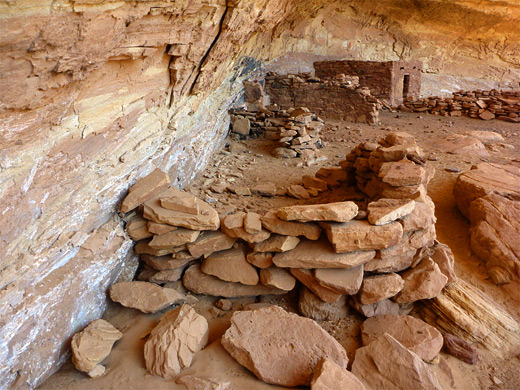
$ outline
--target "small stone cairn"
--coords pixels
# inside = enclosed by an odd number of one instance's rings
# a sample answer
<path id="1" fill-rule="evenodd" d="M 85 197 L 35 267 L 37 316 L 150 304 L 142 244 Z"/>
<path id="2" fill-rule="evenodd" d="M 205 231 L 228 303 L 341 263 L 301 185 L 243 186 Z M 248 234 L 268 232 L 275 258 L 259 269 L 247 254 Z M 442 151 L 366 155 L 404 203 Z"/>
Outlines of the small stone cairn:
<path id="1" fill-rule="evenodd" d="M 488 91 L 479 90 L 471 91 L 461 91 L 454 93 L 452 97 L 443 98 L 436 96 L 415 100 L 412 98 L 407 98 L 403 105 L 399 106 L 400 111 L 425 112 L 436 115 L 449 116 L 468 116 L 472 118 L 479 118 L 483 120 L 497 119 L 516 123 L 520 122 L 520 91 L 502 91 L 493 89 Z"/>
<path id="2" fill-rule="evenodd" d="M 307 292 L 299 298 L 311 296 L 318 302 L 333 304 L 349 302 L 351 306 L 367 317 L 380 314 L 398 314 L 416 301 L 436 297 L 446 285 L 454 281 L 453 256 L 448 247 L 436 241 L 434 206 L 425 189 L 435 172 L 424 160 L 423 153 L 411 135 L 406 133 L 391 133 L 378 143 L 364 143 L 353 149 L 339 165 L 318 170 L 319 176 L 307 178 L 307 187 L 325 191 L 340 186 L 355 185 L 366 196 L 366 201 L 357 203 L 347 201 L 323 204 L 290 206 L 268 211 L 265 215 L 243 211 L 222 217 L 208 204 L 188 193 L 171 186 L 167 174 L 157 169 L 133 186 L 121 206 L 121 212 L 135 214 L 127 223 L 126 230 L 137 243 L 134 249 L 144 263 L 138 279 L 161 284 L 182 280 L 184 287 L 194 293 L 227 298 L 279 294 L 284 294 L 299 285 Z"/>

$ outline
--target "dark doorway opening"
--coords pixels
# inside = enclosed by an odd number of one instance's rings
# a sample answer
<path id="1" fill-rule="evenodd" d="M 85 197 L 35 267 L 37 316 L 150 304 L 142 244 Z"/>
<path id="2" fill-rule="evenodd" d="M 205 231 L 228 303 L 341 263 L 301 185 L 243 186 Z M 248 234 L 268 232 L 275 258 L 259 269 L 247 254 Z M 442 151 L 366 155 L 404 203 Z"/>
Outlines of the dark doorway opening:
<path id="1" fill-rule="evenodd" d="M 409 74 L 405 74 L 403 78 L 403 98 L 407 98 L 409 96 L 410 82 L 410 76 Z"/>

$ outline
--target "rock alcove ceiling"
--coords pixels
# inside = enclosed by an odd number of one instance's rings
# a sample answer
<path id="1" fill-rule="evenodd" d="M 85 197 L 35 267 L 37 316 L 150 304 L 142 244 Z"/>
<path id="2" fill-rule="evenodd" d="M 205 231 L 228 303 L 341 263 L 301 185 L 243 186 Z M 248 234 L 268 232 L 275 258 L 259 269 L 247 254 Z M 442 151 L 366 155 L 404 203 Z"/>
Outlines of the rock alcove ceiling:
<path id="1" fill-rule="evenodd" d="M 130 240 L 123 230 L 115 209 L 131 184 L 157 167 L 168 173 L 174 185 L 185 187 L 207 164 L 211 156 L 222 144 L 229 126 L 228 108 L 240 98 L 243 79 L 262 73 L 263 64 L 289 53 L 299 53 L 297 67 L 306 68 L 314 58 L 346 58 L 368 60 L 423 60 L 425 93 L 468 86 L 519 88 L 520 59 L 520 5 L 514 1 L 333 1 L 116 1 L 1 1 L 0 6 L 0 91 L 0 254 L 0 383 L 7 388 L 35 387 L 64 361 L 71 335 L 104 312 L 107 286 L 132 277 L 137 265 Z"/>

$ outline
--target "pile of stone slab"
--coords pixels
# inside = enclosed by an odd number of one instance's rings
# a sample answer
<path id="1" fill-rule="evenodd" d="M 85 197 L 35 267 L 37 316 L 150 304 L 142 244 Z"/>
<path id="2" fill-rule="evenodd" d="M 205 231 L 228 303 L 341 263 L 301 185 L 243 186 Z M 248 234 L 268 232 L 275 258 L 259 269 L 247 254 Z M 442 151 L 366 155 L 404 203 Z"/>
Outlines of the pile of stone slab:
<path id="1" fill-rule="evenodd" d="M 520 122 L 520 91 L 502 91 L 493 89 L 488 91 L 479 90 L 471 91 L 461 91 L 454 93 L 452 97 L 445 98 L 434 96 L 422 99 L 407 98 L 403 105 L 399 106 L 400 111 L 425 112 L 436 115 L 451 116 L 467 116 L 484 120 L 498 119 L 511 122 Z"/>
<path id="2" fill-rule="evenodd" d="M 454 186 L 454 195 L 458 207 L 461 212 L 471 223 L 470 233 L 471 237 L 470 245 L 473 252 L 486 263 L 487 271 L 495 284 L 501 285 L 520 278 L 520 227 L 520 168 L 516 166 L 488 163 L 479 163 L 470 170 L 459 175 Z"/>
<path id="3" fill-rule="evenodd" d="M 324 146 L 320 138 L 320 132 L 325 122 L 312 113 L 305 107 L 301 107 L 291 108 L 287 110 L 281 110 L 275 105 L 271 105 L 262 111 L 258 111 L 255 105 L 254 111 L 244 110 L 231 110 L 232 122 L 232 132 L 246 136 L 251 133 L 264 136 L 268 139 L 278 141 L 280 146 L 273 150 L 273 155 L 282 158 L 289 158 L 300 157 L 308 159 L 314 158 L 316 153 L 316 149 Z"/>
<path id="4" fill-rule="evenodd" d="M 162 284 L 182 279 L 185 288 L 195 293 L 228 298 L 286 293 L 294 289 L 299 281 L 301 288 L 300 311 L 310 313 L 309 302 L 340 304 L 348 299 L 353 307 L 366 316 L 378 314 L 397 314 L 400 308 L 422 299 L 429 299 L 438 295 L 445 285 L 454 280 L 453 257 L 449 248 L 436 242 L 434 204 L 426 194 L 426 185 L 434 173 L 425 163 L 420 149 L 412 136 L 406 133 L 391 133 L 378 144 L 362 144 L 351 152 L 341 166 L 322 168 L 315 177 L 303 178 L 308 189 L 324 190 L 354 182 L 366 196 L 365 203 L 348 201 L 322 204 L 289 206 L 269 211 L 263 215 L 251 212 L 239 212 L 220 218 L 212 207 L 190 194 L 168 186 L 167 175 L 157 170 L 133 186 L 122 204 L 121 211 L 126 212 L 137 208 L 137 215 L 128 222 L 127 231 L 137 243 L 135 249 L 144 264 L 138 276 L 139 280 Z"/>

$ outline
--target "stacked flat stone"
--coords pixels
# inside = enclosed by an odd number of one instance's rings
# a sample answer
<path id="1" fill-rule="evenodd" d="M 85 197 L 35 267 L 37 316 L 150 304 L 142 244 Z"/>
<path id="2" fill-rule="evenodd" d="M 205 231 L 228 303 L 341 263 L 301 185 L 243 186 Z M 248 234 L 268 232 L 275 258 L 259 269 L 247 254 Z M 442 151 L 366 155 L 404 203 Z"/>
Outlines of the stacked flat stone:
<path id="1" fill-rule="evenodd" d="M 282 158 L 292 158 L 297 157 L 314 158 L 316 148 L 322 147 L 322 143 L 320 137 L 320 132 L 324 124 L 322 120 L 312 113 L 305 107 L 301 107 L 291 108 L 287 110 L 280 110 L 277 106 L 273 105 L 259 111 L 255 104 L 247 106 L 255 111 L 237 110 L 231 110 L 233 132 L 247 136 L 251 132 L 257 135 L 263 135 L 268 139 L 277 141 L 281 144 L 277 148 L 273 150 L 273 155 Z"/>
<path id="2" fill-rule="evenodd" d="M 436 115 L 451 116 L 467 116 L 484 120 L 498 119 L 511 122 L 520 122 L 520 91 L 502 91 L 493 89 L 488 91 L 479 90 L 471 91 L 460 91 L 453 94 L 452 97 L 443 98 L 436 96 L 420 99 L 407 98 L 403 105 L 399 107 L 402 111 L 425 112 Z"/>
<path id="3" fill-rule="evenodd" d="M 368 317 L 381 314 L 397 314 L 402 306 L 408 307 L 412 302 L 437 296 L 445 285 L 454 281 L 453 256 L 448 247 L 436 242 L 434 205 L 426 193 L 426 186 L 433 174 L 422 158 L 422 152 L 411 135 L 404 133 L 391 133 L 378 144 L 363 144 L 351 151 L 341 166 L 321 168 L 314 176 L 303 177 L 303 181 L 309 190 L 323 191 L 339 186 L 355 185 L 366 195 L 366 202 L 357 204 L 350 201 L 323 204 L 290 206 L 268 211 L 264 216 L 251 212 L 238 212 L 219 219 L 214 208 L 191 195 L 172 187 L 155 194 L 140 207 L 142 214 L 129 222 L 126 230 L 137 241 L 136 250 L 146 266 L 137 278 L 161 284 L 181 279 L 187 289 L 195 293 L 229 298 L 287 293 L 300 285 L 300 312 L 315 319 L 324 318 L 323 311 L 331 313 L 347 301 L 357 310 Z M 147 183 L 150 190 L 158 187 Z"/>

